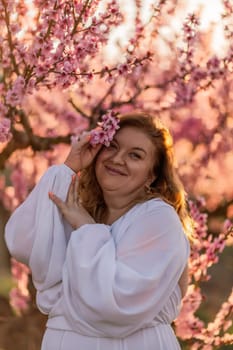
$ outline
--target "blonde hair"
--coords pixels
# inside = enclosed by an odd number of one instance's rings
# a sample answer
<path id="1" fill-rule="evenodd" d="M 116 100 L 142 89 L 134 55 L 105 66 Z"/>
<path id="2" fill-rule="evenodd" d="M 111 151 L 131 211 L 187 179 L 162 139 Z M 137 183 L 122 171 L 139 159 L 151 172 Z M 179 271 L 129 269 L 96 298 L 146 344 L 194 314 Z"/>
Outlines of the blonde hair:
<path id="1" fill-rule="evenodd" d="M 119 116 L 120 120 L 120 129 L 127 127 L 134 127 L 145 133 L 151 140 L 155 147 L 155 157 L 153 171 L 155 179 L 150 186 L 150 191 L 145 191 L 145 197 L 135 201 L 135 205 L 138 202 L 146 201 L 150 199 L 159 197 L 174 207 L 179 216 L 184 228 L 184 229 L 188 236 L 191 236 L 192 226 L 192 222 L 187 210 L 186 201 L 186 194 L 183 186 L 179 178 L 174 165 L 173 142 L 171 135 L 166 127 L 161 122 L 159 119 L 153 116 L 140 113 L 133 114 L 127 114 Z M 101 189 L 96 178 L 95 171 L 95 164 L 98 154 L 95 159 L 89 167 L 81 171 L 80 176 L 78 192 L 83 205 L 90 214 L 98 222 L 102 222 L 103 219 L 106 212 L 106 206 Z"/>

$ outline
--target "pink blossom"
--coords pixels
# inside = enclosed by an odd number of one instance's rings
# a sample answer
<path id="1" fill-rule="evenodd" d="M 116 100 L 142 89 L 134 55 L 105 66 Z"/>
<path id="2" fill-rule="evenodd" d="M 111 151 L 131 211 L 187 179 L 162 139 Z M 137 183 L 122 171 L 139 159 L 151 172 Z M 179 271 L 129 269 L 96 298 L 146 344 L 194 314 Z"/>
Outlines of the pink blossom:
<path id="1" fill-rule="evenodd" d="M 15 281 L 17 284 L 17 286 L 11 289 L 10 294 L 10 303 L 13 308 L 16 312 L 20 314 L 28 308 L 28 304 L 30 300 L 30 297 L 28 289 L 28 275 L 30 271 L 28 267 L 25 265 L 12 258 L 11 261 L 11 268 L 12 276 Z"/>
<path id="2" fill-rule="evenodd" d="M 174 133 L 174 138 L 179 140 L 181 138 L 189 139 L 194 145 L 200 142 L 205 139 L 207 132 L 206 128 L 201 118 L 190 116 L 190 117 L 186 119 L 181 123 L 178 124 L 178 128 L 177 129 Z"/>
<path id="3" fill-rule="evenodd" d="M 233 224 L 231 220 L 227 219 L 226 219 L 223 224 L 223 229 L 224 233 L 226 231 L 233 231 Z"/>
<path id="4" fill-rule="evenodd" d="M 27 181 L 25 177 L 25 174 L 23 170 L 22 166 L 20 162 L 16 163 L 18 164 L 15 164 L 14 168 L 11 174 L 11 180 L 14 187 L 15 193 L 15 197 L 21 202 L 25 199 L 28 193 Z"/>
<path id="5" fill-rule="evenodd" d="M 196 38 L 197 28 L 199 25 L 199 19 L 194 13 L 188 15 L 186 21 L 183 26 L 183 30 L 185 38 L 185 39 L 189 45 L 193 43 Z"/>
<path id="6" fill-rule="evenodd" d="M 38 64 L 35 69 L 36 70 L 34 70 L 37 77 L 37 78 L 41 78 L 43 76 L 47 74 L 49 68 L 49 64 L 48 66 L 46 66 L 43 64 Z"/>
<path id="7" fill-rule="evenodd" d="M 25 286 L 27 282 L 27 278 L 24 276 L 27 276 L 29 274 L 30 270 L 27 266 L 19 262 L 13 258 L 11 260 L 11 270 L 12 276 L 15 281 L 18 281 L 23 280 L 25 282 Z"/>
<path id="8" fill-rule="evenodd" d="M 183 80 L 179 79 L 180 80 L 177 79 L 175 84 L 174 85 L 174 91 L 176 95 L 175 101 L 174 104 L 175 107 L 181 107 L 182 105 L 186 105 L 193 102 L 195 94 L 196 94 L 197 90 L 197 84 L 195 81 L 185 82 Z"/>
<path id="9" fill-rule="evenodd" d="M 91 142 L 89 142 L 93 145 L 100 144 L 105 144 L 103 145 L 107 146 L 109 145 L 109 141 L 107 133 L 100 127 L 98 127 L 93 130 L 92 129 L 91 136 Z"/>
<path id="10" fill-rule="evenodd" d="M 11 89 L 9 89 L 6 95 L 6 103 L 14 107 L 21 104 L 22 102 L 23 96 L 25 89 L 25 81 L 24 77 L 20 76 L 18 76 L 16 80 L 15 80 Z"/>
<path id="11" fill-rule="evenodd" d="M 20 314 L 26 310 L 28 309 L 28 305 L 30 300 L 30 296 L 29 293 L 22 293 L 22 292 L 19 288 L 15 287 L 11 289 L 9 296 L 10 300 L 10 304 L 15 311 L 19 314 Z"/>
<path id="12" fill-rule="evenodd" d="M 216 56 L 214 56 L 210 59 L 209 59 L 206 65 L 207 67 L 207 71 L 210 76 L 212 79 L 216 79 L 220 77 L 224 74 L 224 70 L 222 66 L 221 60 Z"/>
<path id="13" fill-rule="evenodd" d="M 114 135 L 117 129 L 119 129 L 119 120 L 116 116 L 113 111 L 109 111 L 104 115 L 102 117 L 102 121 L 98 123 L 98 127 L 95 129 L 91 131 L 91 136 L 90 143 L 93 145 L 99 144 L 99 143 L 104 145 L 108 147 L 110 145 L 110 141 L 112 141 Z"/>
<path id="14" fill-rule="evenodd" d="M 124 64 L 119 64 L 117 68 L 118 74 L 120 75 L 127 76 L 130 72 L 131 74 L 132 69 L 130 65 L 126 63 L 122 63 Z"/>
<path id="15" fill-rule="evenodd" d="M 67 110 L 62 110 L 60 113 L 62 114 L 61 119 L 62 120 L 64 120 L 67 124 L 72 132 L 76 135 L 77 135 L 86 130 L 88 130 L 87 129 L 89 125 L 87 118 L 82 117 L 81 115 L 77 114 L 77 112 L 70 111 L 66 109 Z"/>
<path id="16" fill-rule="evenodd" d="M 208 73 L 208 72 L 205 71 L 207 70 L 200 68 L 202 67 L 196 66 L 198 67 L 193 67 L 193 69 L 191 73 L 191 78 L 192 80 L 197 82 L 200 83 L 200 81 L 201 81 L 207 77 Z"/>
<path id="17" fill-rule="evenodd" d="M 11 126 L 11 122 L 10 120 L 6 118 L 2 118 L 0 121 L 0 142 L 3 143 L 9 141 L 11 139 L 12 135 L 10 131 Z"/>
<path id="18" fill-rule="evenodd" d="M 197 17 L 195 13 L 191 13 L 193 14 L 189 14 L 187 17 L 187 22 L 195 26 L 199 26 L 200 25 L 200 21 L 198 17 Z"/>
<path id="19" fill-rule="evenodd" d="M 63 69 L 64 73 L 69 74 L 67 73 L 71 73 L 73 71 L 73 67 L 72 63 L 68 60 L 64 62 L 63 65 Z"/>
<path id="20" fill-rule="evenodd" d="M 226 236 L 227 233 L 221 233 L 216 237 L 210 234 L 208 234 L 207 215 L 199 210 L 203 208 L 203 204 L 202 197 L 196 202 L 189 200 L 190 213 L 192 217 L 194 222 L 195 228 L 193 236 L 194 240 L 192 246 L 190 264 L 190 273 L 192 276 L 193 281 L 205 281 L 210 278 L 207 273 L 207 269 L 214 264 L 218 262 L 218 255 L 221 253 L 225 246 Z"/>
<path id="21" fill-rule="evenodd" d="M 186 296 L 183 300 L 182 308 L 178 318 L 177 318 L 175 322 L 176 328 L 176 334 L 183 339 L 190 339 L 200 332 L 204 325 L 205 324 L 195 316 L 195 312 L 199 307 L 202 301 L 202 297 L 201 293 L 200 288 L 196 288 L 193 284 L 189 286 Z"/>

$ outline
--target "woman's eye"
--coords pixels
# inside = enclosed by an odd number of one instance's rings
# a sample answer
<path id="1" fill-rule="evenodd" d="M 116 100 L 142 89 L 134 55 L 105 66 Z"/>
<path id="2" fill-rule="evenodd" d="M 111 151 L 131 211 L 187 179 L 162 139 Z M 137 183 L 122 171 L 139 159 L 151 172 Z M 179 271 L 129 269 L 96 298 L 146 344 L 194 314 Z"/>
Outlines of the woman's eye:
<path id="1" fill-rule="evenodd" d="M 116 144 L 112 143 L 110 143 L 109 148 L 117 148 Z"/>
<path id="2" fill-rule="evenodd" d="M 137 153 L 132 152 L 131 154 L 130 152 L 130 157 L 133 159 L 141 159 L 141 156 Z"/>

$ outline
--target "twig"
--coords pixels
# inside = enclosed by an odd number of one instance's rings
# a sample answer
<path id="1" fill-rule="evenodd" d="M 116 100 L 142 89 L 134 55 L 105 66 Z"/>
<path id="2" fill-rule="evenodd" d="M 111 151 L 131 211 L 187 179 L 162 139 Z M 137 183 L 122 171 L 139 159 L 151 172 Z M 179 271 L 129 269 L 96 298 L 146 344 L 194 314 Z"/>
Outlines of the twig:
<path id="1" fill-rule="evenodd" d="M 5 16 L 5 20 L 7 29 L 8 40 L 10 51 L 10 55 L 12 63 L 14 67 L 15 72 L 19 75 L 20 73 L 18 69 L 17 63 L 16 62 L 15 57 L 13 53 L 13 42 L 10 29 L 10 24 L 9 13 L 7 11 L 7 6 L 4 0 L 2 0 L 2 3 L 4 7 Z"/>
<path id="2" fill-rule="evenodd" d="M 89 1 L 91 4 L 92 0 L 86 0 L 86 1 L 77 19 L 74 18 L 74 20 L 75 20 L 73 29 L 71 33 L 71 36 L 73 36 L 76 32 L 77 27 L 81 20 L 83 15 L 85 12 L 85 11 L 89 4 Z"/>
<path id="3" fill-rule="evenodd" d="M 89 120 L 90 120 L 91 117 L 84 112 L 76 105 L 72 99 L 71 97 L 68 101 L 77 112 L 81 114 L 81 115 Z"/>

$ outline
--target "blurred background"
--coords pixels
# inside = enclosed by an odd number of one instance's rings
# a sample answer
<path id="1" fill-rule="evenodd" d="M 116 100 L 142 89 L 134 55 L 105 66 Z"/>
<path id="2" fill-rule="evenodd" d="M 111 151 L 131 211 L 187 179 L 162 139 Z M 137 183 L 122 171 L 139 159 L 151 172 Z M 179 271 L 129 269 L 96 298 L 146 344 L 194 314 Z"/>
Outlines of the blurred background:
<path id="1" fill-rule="evenodd" d="M 196 234 L 190 264 L 190 288 L 185 302 L 182 317 L 183 323 L 179 320 L 173 325 L 184 350 L 232 349 L 233 339 L 232 333 L 233 240 L 231 235 L 233 214 L 233 88 L 233 1 L 218 0 L 206 1 L 202 0 L 118 1 L 84 1 L 0 0 L 0 213 L 0 350 L 38 350 L 47 318 L 37 311 L 35 304 L 35 292 L 27 268 L 11 260 L 4 242 L 4 227 L 11 213 L 28 195 L 46 169 L 53 164 L 62 163 L 68 151 L 72 136 L 95 127 L 101 116 L 111 110 L 122 113 L 136 110 L 156 114 L 169 127 L 174 139 L 175 153 L 178 171 L 186 189 L 196 224 Z M 193 305 L 191 301 L 200 299 L 200 305 Z M 192 305 L 192 311 L 187 312 L 186 305 Z"/>

